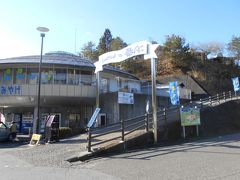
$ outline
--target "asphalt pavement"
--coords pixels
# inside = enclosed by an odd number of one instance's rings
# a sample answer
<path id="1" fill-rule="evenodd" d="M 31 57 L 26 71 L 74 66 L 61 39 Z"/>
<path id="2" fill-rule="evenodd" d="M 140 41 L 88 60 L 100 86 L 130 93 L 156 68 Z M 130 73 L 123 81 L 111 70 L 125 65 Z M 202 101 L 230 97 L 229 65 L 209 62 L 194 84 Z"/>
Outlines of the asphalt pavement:
<path id="1" fill-rule="evenodd" d="M 233 134 L 231 135 L 221 136 L 168 146 L 156 146 L 151 148 L 135 150 L 113 156 L 100 157 L 83 162 L 82 161 L 71 163 L 65 161 L 65 158 L 85 150 L 85 135 L 77 136 L 73 138 L 63 140 L 57 143 L 32 147 L 25 144 L 8 144 L 0 145 L 0 169 L 1 179 L 7 180 L 11 179 L 15 180 L 42 179 L 56 179 L 60 180 L 65 179 L 69 180 L 76 179 L 127 179 L 125 180 L 138 179 L 179 179 L 187 180 L 194 179 L 225 179 L 229 180 L 234 179 L 240 179 L 240 134 Z"/>

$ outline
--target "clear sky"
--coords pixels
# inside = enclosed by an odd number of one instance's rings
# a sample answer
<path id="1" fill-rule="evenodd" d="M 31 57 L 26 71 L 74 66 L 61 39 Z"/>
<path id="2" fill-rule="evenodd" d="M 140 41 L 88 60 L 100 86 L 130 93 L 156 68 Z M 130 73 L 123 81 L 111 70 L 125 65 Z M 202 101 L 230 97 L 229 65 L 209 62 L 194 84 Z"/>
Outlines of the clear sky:
<path id="1" fill-rule="evenodd" d="M 166 35 L 176 34 L 185 37 L 186 41 L 191 44 L 205 43 L 215 41 L 226 43 L 230 41 L 233 35 L 240 36 L 240 0 L 0 0 L 0 58 L 4 58 L 27 55 L 36 55 L 40 54 L 41 40 L 39 32 L 35 29 L 39 26 L 44 26 L 50 29 L 44 40 L 44 53 L 51 51 L 65 51 L 73 53 L 79 52 L 83 45 L 89 41 L 93 41 L 96 45 L 106 28 L 110 28 L 113 37 L 120 36 L 123 40 L 129 44 L 143 40 L 154 40 L 161 44 L 164 42 Z"/>

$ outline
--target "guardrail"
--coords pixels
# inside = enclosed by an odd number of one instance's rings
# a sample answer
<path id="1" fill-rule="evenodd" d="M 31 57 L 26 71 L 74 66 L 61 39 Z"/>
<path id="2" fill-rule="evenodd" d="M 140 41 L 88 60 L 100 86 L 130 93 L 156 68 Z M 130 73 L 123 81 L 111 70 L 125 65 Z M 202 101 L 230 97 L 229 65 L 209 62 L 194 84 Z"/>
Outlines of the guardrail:
<path id="1" fill-rule="evenodd" d="M 108 125 L 104 127 L 96 127 L 88 129 L 88 143 L 87 148 L 90 153 L 93 147 L 99 145 L 115 140 L 118 140 L 123 143 L 125 149 L 125 137 L 130 134 L 140 129 L 145 130 L 147 132 L 153 129 L 153 123 L 152 112 L 147 114 L 141 115 L 136 117 L 127 119 L 113 124 Z M 197 106 L 201 108 L 209 107 L 231 100 L 238 98 L 239 94 L 235 92 L 229 91 L 212 96 L 185 104 L 182 106 Z M 168 130 L 168 123 L 180 120 L 180 115 L 179 106 L 173 106 L 175 107 L 165 108 L 157 111 L 158 126 L 161 126 Z M 111 136 L 107 135 L 111 134 Z"/>
<path id="2" fill-rule="evenodd" d="M 204 108 L 202 107 L 209 106 L 213 106 L 213 105 L 222 103 L 233 99 L 233 98 L 237 98 L 239 96 L 237 92 L 231 91 L 227 91 L 229 92 L 222 92 L 224 93 L 217 94 L 213 96 L 209 96 L 208 98 L 200 99 L 200 101 L 196 101 L 196 103 L 199 102 L 201 107 Z"/>
<path id="3" fill-rule="evenodd" d="M 149 131 L 149 114 L 146 114 L 132 118 L 127 119 L 125 120 L 121 120 L 120 122 L 108 125 L 104 127 L 89 128 L 88 131 L 88 136 L 87 141 L 88 139 L 88 144 L 87 146 L 88 152 L 91 152 L 93 147 L 99 145 L 115 140 L 118 140 L 124 144 L 125 144 L 125 137 L 130 134 L 140 129 L 145 129 L 145 131 Z M 108 137 L 109 134 L 111 134 L 111 137 Z"/>

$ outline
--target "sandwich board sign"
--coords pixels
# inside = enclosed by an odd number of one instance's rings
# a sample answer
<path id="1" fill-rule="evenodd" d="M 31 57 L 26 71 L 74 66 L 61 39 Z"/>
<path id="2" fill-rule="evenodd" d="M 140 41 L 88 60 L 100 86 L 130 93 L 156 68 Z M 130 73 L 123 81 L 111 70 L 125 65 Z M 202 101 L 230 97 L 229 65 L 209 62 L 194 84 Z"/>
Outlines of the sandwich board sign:
<path id="1" fill-rule="evenodd" d="M 29 144 L 30 146 L 37 145 L 38 145 L 41 138 L 41 134 L 32 134 L 32 136 L 31 140 Z"/>

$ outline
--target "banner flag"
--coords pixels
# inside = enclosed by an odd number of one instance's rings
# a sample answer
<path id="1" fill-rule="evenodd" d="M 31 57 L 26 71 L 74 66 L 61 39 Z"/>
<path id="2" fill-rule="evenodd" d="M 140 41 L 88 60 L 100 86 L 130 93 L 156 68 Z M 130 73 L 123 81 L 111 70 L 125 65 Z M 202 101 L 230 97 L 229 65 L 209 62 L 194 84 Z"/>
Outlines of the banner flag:
<path id="1" fill-rule="evenodd" d="M 236 78 L 232 78 L 233 87 L 235 92 L 240 90 L 239 80 L 238 77 L 234 77 Z"/>
<path id="2" fill-rule="evenodd" d="M 169 82 L 169 91 L 171 103 L 174 105 L 179 105 L 179 89 L 177 81 L 173 82 Z"/>

